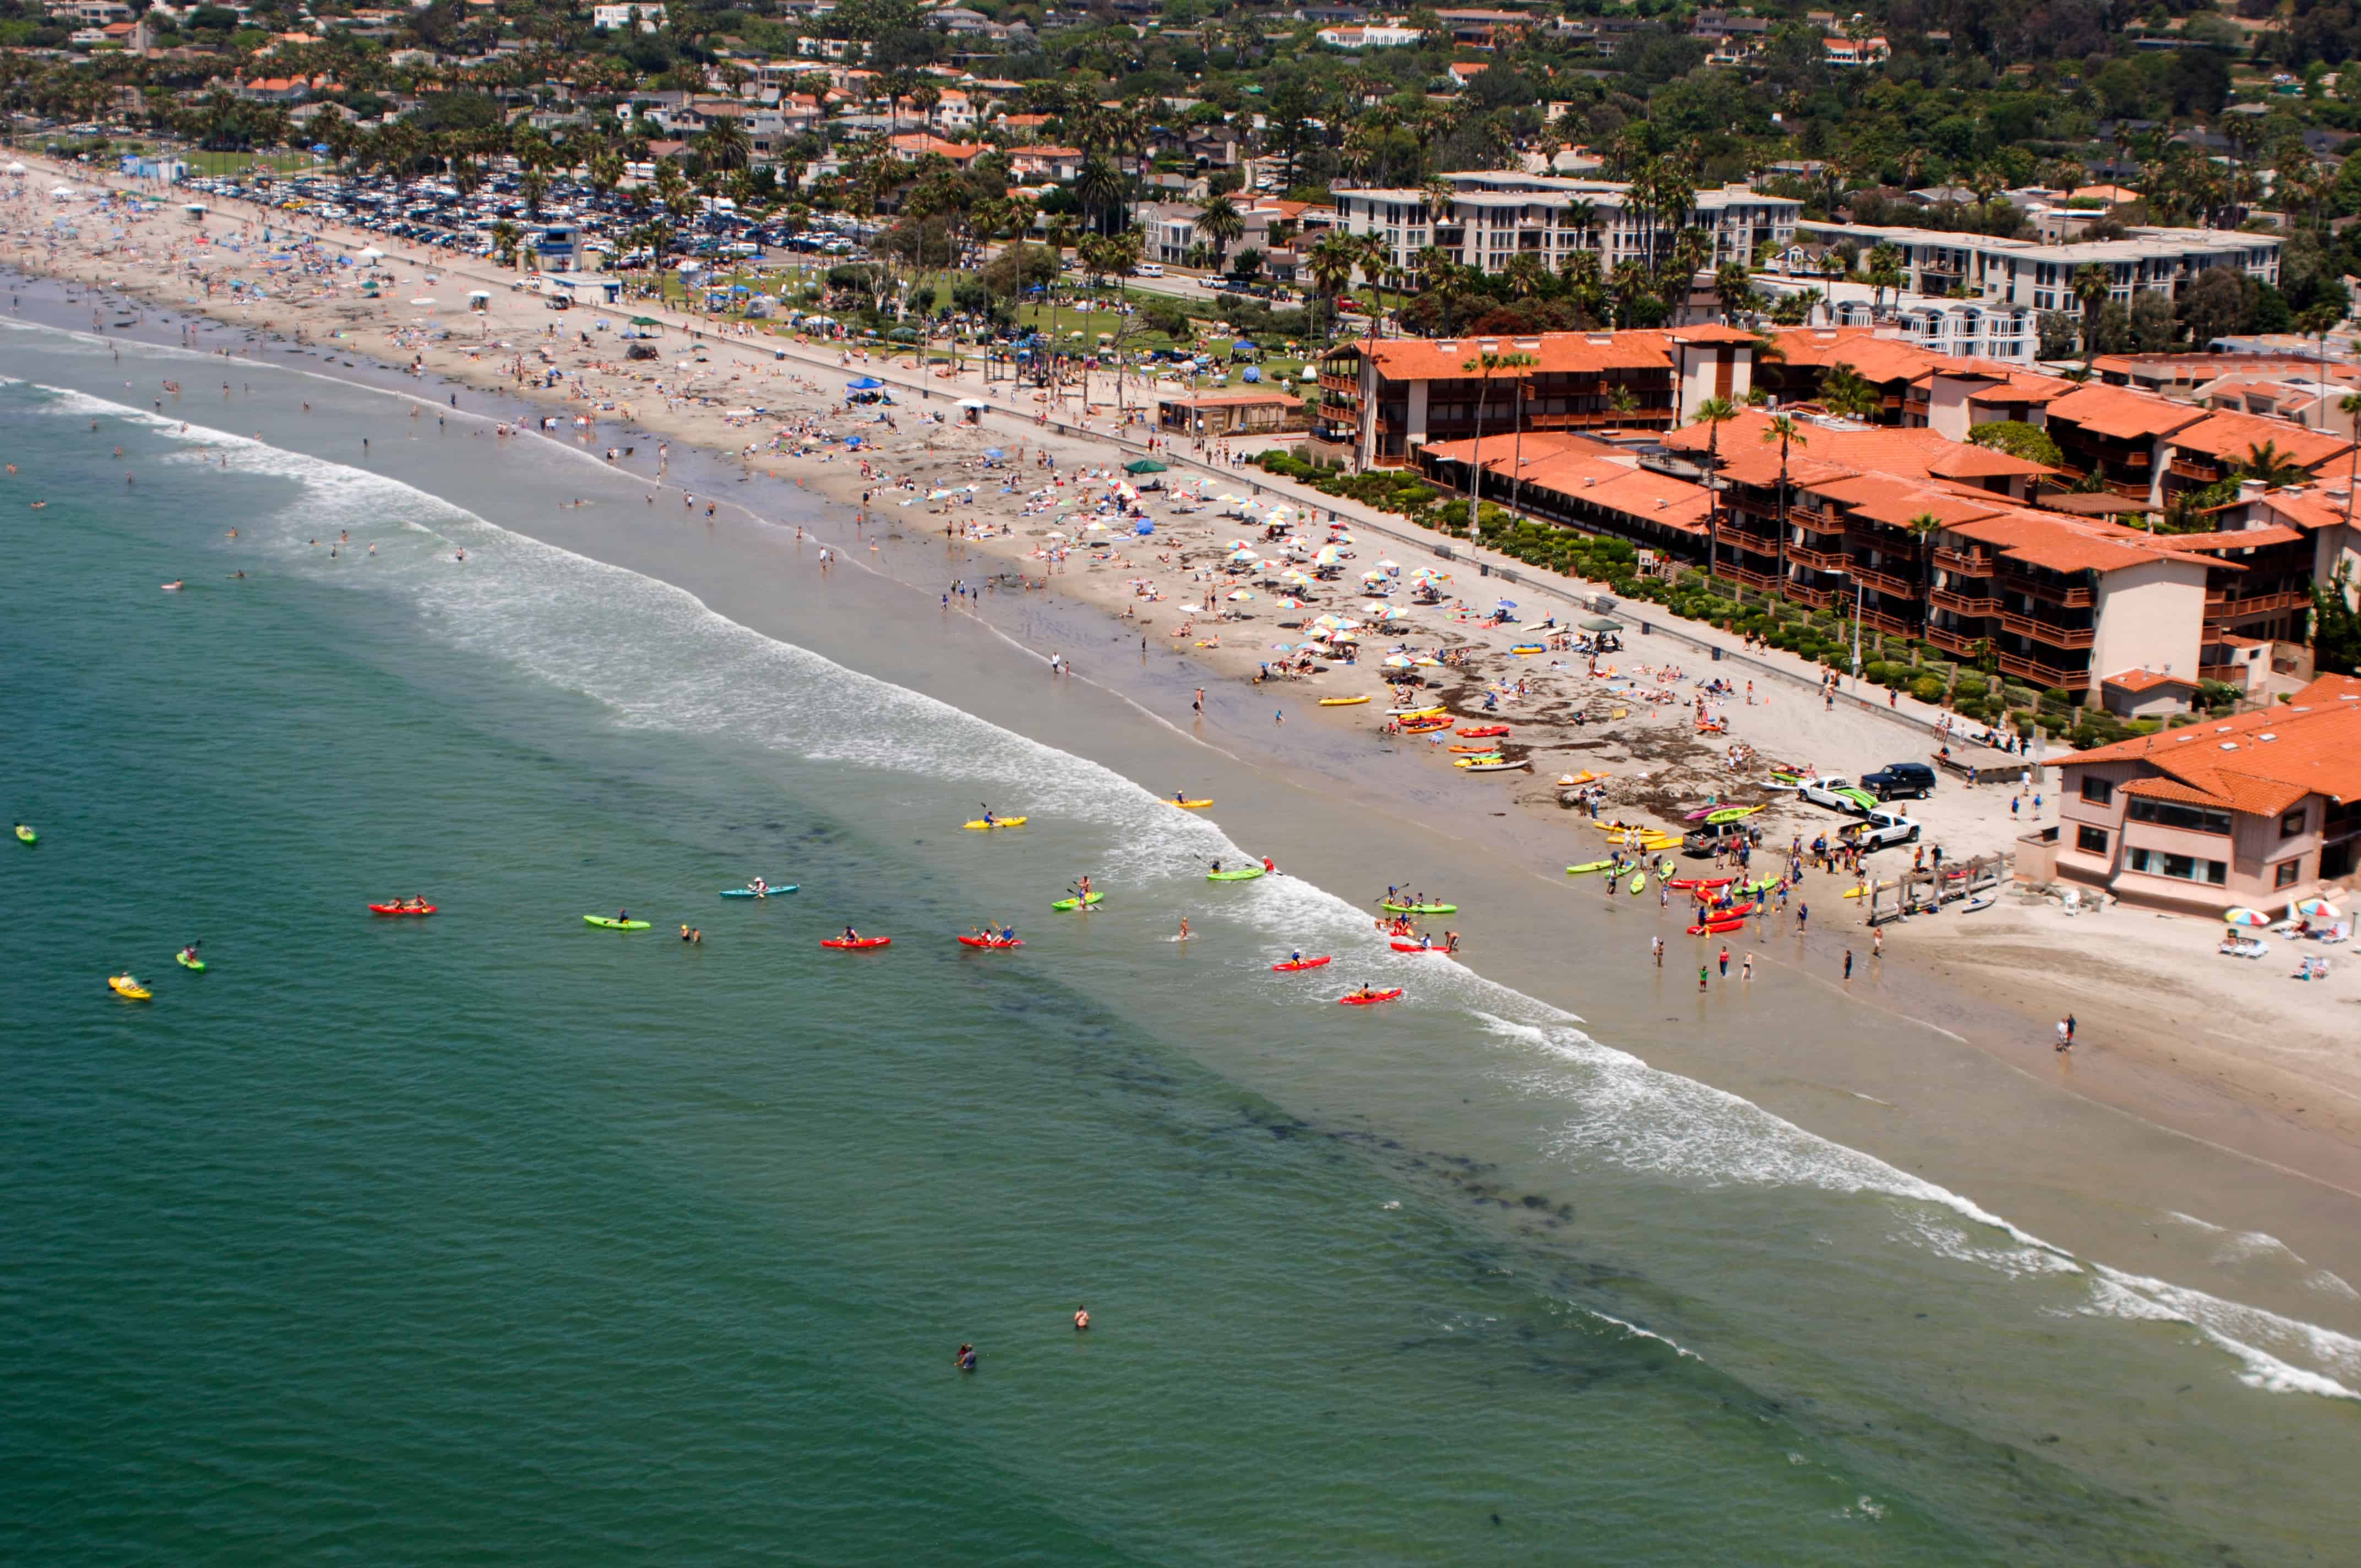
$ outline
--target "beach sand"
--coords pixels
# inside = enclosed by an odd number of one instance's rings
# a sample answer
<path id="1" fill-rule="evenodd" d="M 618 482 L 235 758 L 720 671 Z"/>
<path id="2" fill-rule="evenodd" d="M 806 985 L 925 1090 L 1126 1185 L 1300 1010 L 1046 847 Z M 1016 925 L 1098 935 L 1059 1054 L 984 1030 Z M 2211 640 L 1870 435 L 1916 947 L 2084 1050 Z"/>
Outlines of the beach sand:
<path id="1" fill-rule="evenodd" d="M 1602 773 L 1601 817 L 1666 824 L 1707 798 L 1761 806 L 1766 852 L 1834 830 L 1839 818 L 1763 785 L 1769 762 L 1853 773 L 1931 751 L 1926 710 L 1823 700 L 1802 669 L 1725 661 L 1624 613 L 1626 646 L 1598 663 L 1574 652 L 1510 652 L 1565 604 L 1520 587 L 1514 624 L 1481 625 L 1501 586 L 1476 578 L 1463 545 L 1447 560 L 1389 522 L 1342 504 L 1292 520 L 1309 543 L 1325 543 L 1331 509 L 1343 524 L 1344 577 L 1292 610 L 1254 573 L 1240 601 L 1223 565 L 1235 541 L 1274 550 L 1258 525 L 1218 511 L 1218 496 L 1249 493 L 1249 475 L 1201 466 L 1192 451 L 1158 453 L 1208 504 L 1188 510 L 1157 491 L 1142 497 L 1153 535 L 1093 534 L 1081 526 L 1140 446 L 1041 423 L 1052 408 L 971 372 L 958 379 L 818 345 L 635 305 L 555 313 L 490 264 L 385 247 L 383 299 L 362 299 L 354 269 L 322 262 L 382 242 L 303 220 L 304 247 L 290 249 L 287 214 L 217 212 L 199 226 L 167 204 L 144 216 L 49 197 L 53 176 L 86 188 L 84 170 L 61 168 L 0 191 L 0 243 L 15 267 L 76 286 L 66 324 L 217 350 L 221 377 L 193 363 L 170 411 L 216 424 L 228 416 L 211 392 L 242 356 L 377 377 L 372 362 L 410 370 L 412 394 L 430 403 L 498 401 L 512 441 L 560 440 L 642 483 L 652 517 L 698 516 L 716 505 L 762 505 L 760 486 L 792 485 L 845 509 L 834 548 L 930 596 L 973 587 L 972 614 L 1004 630 L 1023 623 L 1025 644 L 1235 752 L 1428 821 L 1437 802 L 1476 802 L 1451 828 L 1562 880 L 1571 899 L 1604 895 L 1556 868 L 1605 854 L 1606 839 L 1565 803 L 1560 773 Z M 2007 893 L 1983 913 L 1917 918 L 1888 927 L 1873 972 L 1847 876 L 1808 869 L 1798 895 L 1814 909 L 1812 947 L 1766 952 L 1763 962 L 1829 965 L 1850 947 L 1880 1005 L 1938 1025 L 2040 1080 L 2335 1188 L 2361 1195 L 2360 972 L 2347 961 L 2323 984 L 2287 981 L 2293 959 L 2254 963 L 2213 956 L 2212 924 L 2118 909 L 2067 919 L 2051 902 Z M 1409 605 L 1400 588 L 1381 602 L 1344 591 L 1380 561 L 1451 575 L 1439 601 L 1364 637 L 1359 658 L 1302 679 L 1256 680 L 1308 617 Z M 1470 778 L 1449 767 L 1456 736 L 1387 738 L 1379 658 L 1396 645 L 1449 661 L 1416 671 L 1461 727 L 1501 722 L 1531 772 Z M 1943 787 L 1906 808 L 1952 861 L 1998 850 L 2057 815 L 2036 767 L 2024 786 Z M 638 313 L 664 321 L 658 361 L 629 361 L 611 329 Z M 847 410 L 843 381 L 867 373 L 888 382 L 891 409 Z M 1724 671 L 1735 689 L 1707 707 L 1726 732 L 1699 732 L 1697 680 Z M 2048 1049 L 2051 1022 L 2072 1011 L 2081 1029 L 2070 1058 Z M 1114 429 L 1113 411 L 1058 406 L 1060 419 Z M 1872 856 L 1871 871 L 1890 879 L 1910 851 Z M 971 424 L 955 405 L 967 397 L 993 403 Z M 2019 776 L 2024 762 L 1961 749 Z M 1364 706 L 1321 708 L 1321 697 L 1369 696 Z M 234 345 L 195 318 L 244 330 Z M 1730 746 L 1752 747 L 1749 766 L 1727 766 Z M 1207 690 L 1207 715 L 1191 714 L 1192 686 Z M 192 319 L 149 323 L 147 309 Z"/>

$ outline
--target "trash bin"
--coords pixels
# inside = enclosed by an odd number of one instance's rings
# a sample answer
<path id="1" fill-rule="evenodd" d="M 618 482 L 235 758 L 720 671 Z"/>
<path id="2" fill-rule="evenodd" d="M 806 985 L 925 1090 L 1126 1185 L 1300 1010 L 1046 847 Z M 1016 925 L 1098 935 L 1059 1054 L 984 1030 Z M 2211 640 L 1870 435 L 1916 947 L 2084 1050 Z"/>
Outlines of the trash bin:
<path id="1" fill-rule="evenodd" d="M 1719 662 L 1723 656 L 1723 651 L 1719 645 L 1711 647 L 1711 658 L 1713 662 Z"/>

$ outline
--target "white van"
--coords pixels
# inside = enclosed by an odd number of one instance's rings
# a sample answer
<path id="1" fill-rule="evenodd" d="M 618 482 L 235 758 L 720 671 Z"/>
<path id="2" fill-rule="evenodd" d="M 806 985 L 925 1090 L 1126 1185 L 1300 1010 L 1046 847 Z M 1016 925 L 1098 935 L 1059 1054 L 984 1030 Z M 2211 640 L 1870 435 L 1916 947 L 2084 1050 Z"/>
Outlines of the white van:
<path id="1" fill-rule="evenodd" d="M 1140 263 L 1134 268 L 1133 271 L 1135 276 L 1156 278 L 1164 276 L 1164 269 L 1160 264 L 1151 263 Z"/>

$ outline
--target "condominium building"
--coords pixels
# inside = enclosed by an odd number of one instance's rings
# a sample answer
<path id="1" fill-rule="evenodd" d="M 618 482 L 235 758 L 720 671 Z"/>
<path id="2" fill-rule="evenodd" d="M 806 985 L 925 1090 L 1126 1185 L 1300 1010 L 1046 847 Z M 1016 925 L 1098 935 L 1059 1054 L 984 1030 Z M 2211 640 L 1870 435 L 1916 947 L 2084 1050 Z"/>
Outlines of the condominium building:
<path id="1" fill-rule="evenodd" d="M 2060 820 L 2049 847 L 2056 874 L 2102 887 L 2134 902 L 2217 916 L 2238 905 L 2274 911 L 2315 894 L 2361 867 L 2361 680 L 2339 675 L 2318 678 L 2264 711 L 2163 730 L 2060 758 Z"/>
<path id="2" fill-rule="evenodd" d="M 1336 192 L 1342 227 L 1355 235 L 1376 234 L 1384 237 L 1396 265 L 1411 269 L 1421 252 L 1433 246 L 1458 264 L 1498 273 L 1518 254 L 1535 254 L 1552 271 L 1576 251 L 1595 251 L 1608 271 L 1622 261 L 1646 259 L 1653 244 L 1659 258 L 1675 228 L 1697 227 L 1710 233 L 1715 248 L 1706 266 L 1747 259 L 1766 241 L 1784 247 L 1792 243 L 1803 203 L 1737 185 L 1696 192 L 1693 211 L 1675 219 L 1632 206 L 1627 183 L 1495 170 L 1453 172 L 1438 177 L 1455 188 L 1446 211 L 1439 211 L 1436 196 L 1422 189 L 1373 189 Z"/>
<path id="3" fill-rule="evenodd" d="M 1529 336 L 1350 341 L 1333 347 L 1318 367 L 1323 395 L 1313 441 L 1327 453 L 1357 467 L 1400 466 L 1412 461 L 1422 444 L 1476 438 L 1488 430 L 1670 429 L 1708 397 L 1744 399 L 1750 388 L 1754 337 L 1733 329 L 1709 325 L 1659 332 L 1544 333 Z"/>
<path id="4" fill-rule="evenodd" d="M 1960 291 L 1988 302 L 2019 305 L 2037 311 L 2079 311 L 2072 280 L 2084 265 L 2100 267 L 2110 281 L 2110 301 L 2128 306 L 2136 293 L 2156 291 L 2176 298 L 2188 281 L 2213 267 L 2233 267 L 2264 283 L 2278 284 L 2281 240 L 2274 236 L 2220 230 L 2142 227 L 2126 239 L 2047 245 L 2029 240 L 1904 227 L 1812 222 L 1799 225 L 1807 236 L 1832 244 L 1850 242 L 1865 252 L 1881 244 L 1894 248 L 1909 293 L 1941 296 Z"/>

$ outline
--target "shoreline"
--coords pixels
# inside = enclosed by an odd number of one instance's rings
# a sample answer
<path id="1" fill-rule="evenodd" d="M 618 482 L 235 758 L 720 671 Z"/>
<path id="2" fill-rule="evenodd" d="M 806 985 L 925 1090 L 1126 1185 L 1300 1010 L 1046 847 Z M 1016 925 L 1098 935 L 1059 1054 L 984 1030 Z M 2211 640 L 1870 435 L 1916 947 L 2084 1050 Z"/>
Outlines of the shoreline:
<path id="1" fill-rule="evenodd" d="M 1899 1015 L 1926 1023 L 1968 1043 L 2034 1081 L 2324 1187 L 2347 1197 L 2361 1196 L 2361 1102 L 2353 1102 L 2352 1091 L 2334 1082 L 2306 1082 L 2291 1074 L 2191 1046 L 2197 1065 L 2181 1065 L 2176 1055 L 2156 1047 L 2169 1037 L 2157 1029 L 2166 1019 L 2127 994 L 2098 1006 L 2084 1003 L 2085 1036 L 2091 1039 L 2081 1063 L 2061 1063 L 2059 1074 L 2045 1075 L 2038 1057 L 2028 1066 L 2025 1039 L 2038 1040 L 2048 1026 L 2039 1008 L 2022 998 L 1988 992 L 1972 999 L 1959 988 L 1944 960 L 1971 967 L 1979 976 L 2014 977 L 2019 983 L 2046 988 L 2050 982 L 2044 970 L 2006 968 L 2006 951 L 2027 923 L 1971 933 L 1961 953 L 1950 941 L 1960 923 L 1932 925 L 1944 935 L 1944 951 L 1913 956 L 1910 927 L 1894 928 L 1891 969 L 1877 965 L 1875 1006 L 1887 1006 L 1890 996 Z M 1492 829 L 1489 817 L 1455 817 L 1449 823 L 1423 818 L 1389 789 L 1372 788 L 1352 772 L 1324 770 L 1304 756 L 1277 751 L 1267 741 L 1251 741 L 1237 732 L 1246 720 L 1230 716 L 1236 704 L 1226 700 L 1218 703 L 1213 731 L 1223 748 L 1246 765 L 1352 792 L 1356 803 L 1436 835 L 1481 842 L 1518 859 L 1532 861 L 1537 839 L 1595 844 L 1599 840 L 1553 828 L 1565 818 L 1553 801 L 1526 798 L 1510 806 L 1512 828 Z M 1071 570 L 1042 573 L 1045 586 L 1060 590 L 1054 595 L 1024 595 L 1020 604 L 1072 606 L 1072 617 L 1060 613 L 1053 618 L 1071 625 L 1096 620 L 1101 625 L 1121 628 L 1104 595 L 1080 591 L 1092 580 L 1086 569 L 1078 584 Z M 492 377 L 470 378 L 466 366 L 430 364 L 426 373 L 449 384 L 491 394 L 519 407 L 575 411 L 577 404 L 532 396 L 529 390 Z M 829 503 L 856 510 L 861 485 L 840 469 L 809 485 L 797 478 L 797 487 Z M 259 341 L 291 341 L 276 330 L 161 298 L 154 303 L 170 313 L 201 315 L 228 330 L 245 332 Z M 1096 657 L 1082 674 L 1177 730 L 1180 726 L 1149 703 L 1156 691 L 1144 689 L 1137 696 L 1129 679 L 1102 679 Z M 999 636 L 1018 647 L 1027 641 L 1000 624 L 1009 599 L 997 598 L 983 619 Z M 651 439 L 689 443 L 695 437 L 642 418 L 630 428 L 647 431 Z M 291 367 L 377 390 L 394 390 L 419 397 L 401 385 L 380 386 L 365 376 L 346 377 L 305 366 Z M 704 459 L 719 472 L 736 463 L 749 480 L 755 466 L 740 455 L 716 450 Z M 1806 890 L 1839 909 L 1834 895 L 1843 883 L 1817 872 Z M 408 373 L 381 362 L 376 351 L 355 344 L 341 350 L 354 359 L 381 366 L 390 376 L 405 378 Z M 52 276 L 73 286 L 109 289 L 119 287 L 62 269 Z M 890 556 L 877 563 L 882 575 L 924 594 L 914 576 L 896 576 Z M 1241 680 L 1240 663 L 1253 663 L 1249 652 L 1238 651 L 1238 658 L 1220 660 L 1231 681 Z M 1424 768 L 1419 778 L 1436 770 L 1406 755 L 1398 757 L 1389 774 L 1400 776 L 1407 768 Z M 1202 656 L 1216 650 L 1170 650 L 1191 666 L 1216 663 Z M 944 541 L 957 555 L 995 542 L 953 538 Z M 1039 440 L 1055 441 L 1078 456 L 1086 450 L 1072 437 L 1055 434 Z M 2105 1043 L 2111 1038 L 2122 1040 L 2146 1036 L 2152 1048 L 2134 1048 Z M 1827 968 L 1825 950 L 1817 969 L 1796 964 L 1796 971 L 1827 984 L 1817 970 Z M 2337 1095 L 2347 1103 L 2330 1105 L 2338 1113 L 2322 1118 L 2320 1100 Z M 2292 1109 L 2291 1099 L 2305 1086 L 2313 1089 L 2301 1111 Z M 1329 728 L 1367 729 L 1367 720 L 1348 718 Z M 2001 955 L 1975 964 L 1964 955 L 1989 949 Z M 1996 1025 L 1989 1014 L 1996 1004 L 2015 1016 Z M 866 538 L 862 523 L 847 518 L 853 542 Z M 927 543 L 927 534 L 913 531 L 904 542 Z M 758 459 L 775 475 L 785 463 Z M 1775 951 L 1765 961 L 1785 965 L 1789 960 Z M 107 270 L 97 258 L 87 258 L 95 272 Z M 2054 960 L 2058 949 L 2047 946 L 2039 956 Z M 2126 914 L 2106 917 L 2115 922 L 2142 917 Z M 2299 1115 L 2329 1123 L 2325 1130 Z M 994 560 L 1005 563 L 1010 554 L 994 552 Z M 921 517 L 947 517 L 947 511 L 928 511 Z M 1832 923 L 1822 923 L 1822 931 L 1843 929 Z M 885 532 L 890 534 L 895 520 L 887 516 Z M 1439 773 L 1444 784 L 1465 783 Z M 1200 727 L 1197 738 L 1213 745 Z M 2291 1140 L 2302 1146 L 2293 1149 L 2282 1146 Z M 1208 696 L 1224 696 L 1218 685 Z M 203 418 L 201 401 L 193 416 Z M 1470 954 L 1481 964 L 1485 954 Z M 1952 1019 L 1969 1026 L 1954 1028 Z"/>

